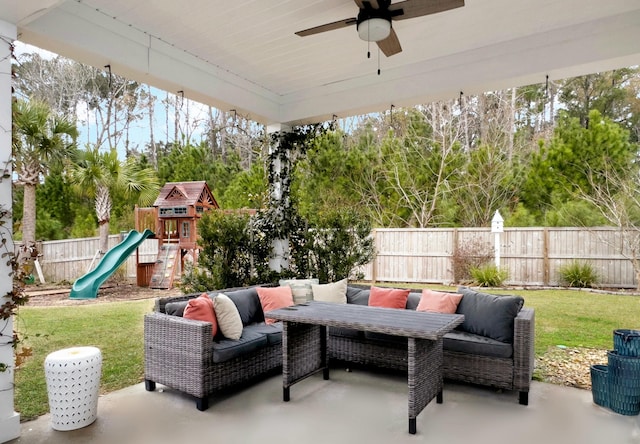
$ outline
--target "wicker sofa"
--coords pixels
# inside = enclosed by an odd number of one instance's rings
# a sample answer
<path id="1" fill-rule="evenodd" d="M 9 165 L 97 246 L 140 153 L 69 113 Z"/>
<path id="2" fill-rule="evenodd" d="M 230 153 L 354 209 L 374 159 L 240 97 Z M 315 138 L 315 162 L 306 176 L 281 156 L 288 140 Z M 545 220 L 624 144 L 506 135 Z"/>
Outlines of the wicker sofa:
<path id="1" fill-rule="evenodd" d="M 457 290 L 464 295 L 455 313 L 465 314 L 465 322 L 454 331 L 445 335 L 443 343 L 443 378 L 519 392 L 519 402 L 523 405 L 528 405 L 528 395 L 534 367 L 535 314 L 533 309 L 523 307 L 524 300 L 517 296 L 500 297 L 478 292 L 462 286 Z M 373 333 L 331 328 L 329 332 L 328 345 L 330 359 L 352 363 L 402 370 L 406 370 L 406 339 Z M 367 305 L 370 287 L 349 285 L 347 289 L 347 303 Z M 421 290 L 412 290 L 407 300 L 406 309 L 416 309 L 421 298 Z M 499 340 L 486 336 L 495 335 Z M 504 328 L 501 332 L 499 324 Z"/>
<path id="2" fill-rule="evenodd" d="M 144 352 L 145 386 L 148 391 L 153 391 L 158 383 L 195 397 L 197 410 L 205 411 L 208 407 L 209 396 L 224 389 L 244 384 L 280 369 L 282 364 L 281 342 L 282 338 L 282 327 L 277 325 L 266 325 L 255 287 L 215 290 L 208 294 L 213 297 L 222 292 L 233 300 L 238 309 L 243 325 L 241 340 L 226 339 L 220 332 L 214 337 L 212 333 L 212 323 L 183 318 L 182 314 L 189 300 L 198 297 L 200 293 L 156 299 L 154 310 L 144 316 Z"/>
<path id="3" fill-rule="evenodd" d="M 210 395 L 223 389 L 248 383 L 257 378 L 280 371 L 282 361 L 282 328 L 281 324 L 266 325 L 255 287 L 208 292 L 211 297 L 221 292 L 232 298 L 241 315 L 243 326 L 241 341 L 229 340 L 220 335 L 213 337 L 211 323 L 182 318 L 182 313 L 189 300 L 199 295 L 193 294 L 156 299 L 154 310 L 144 317 L 145 387 L 152 392 L 158 383 L 195 397 L 198 410 L 207 410 Z M 496 297 L 461 288 L 464 293 L 457 312 L 465 315 L 465 323 L 444 337 L 443 369 L 445 378 L 504 389 L 518 391 L 520 403 L 526 405 L 534 364 L 534 310 L 522 307 L 521 297 L 500 297 L 501 302 L 514 298 L 517 312 L 512 313 L 510 338 L 503 342 L 482 335 L 487 321 L 493 323 L 479 302 L 488 301 L 492 313 L 501 311 L 490 303 Z M 406 371 L 406 338 L 395 337 L 346 329 L 328 328 L 328 354 L 333 363 L 359 364 Z M 346 303 L 368 305 L 370 286 L 348 285 L 346 293 Z M 420 290 L 412 290 L 407 300 L 406 309 L 416 309 L 421 296 Z M 486 322 L 479 327 L 472 322 Z"/>

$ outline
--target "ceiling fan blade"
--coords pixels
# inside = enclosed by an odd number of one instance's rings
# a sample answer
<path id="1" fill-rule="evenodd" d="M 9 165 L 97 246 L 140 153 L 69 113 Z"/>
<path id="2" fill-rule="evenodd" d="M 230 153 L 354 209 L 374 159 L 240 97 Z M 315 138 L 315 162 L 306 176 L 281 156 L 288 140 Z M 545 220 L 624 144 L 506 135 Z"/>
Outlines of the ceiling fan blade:
<path id="1" fill-rule="evenodd" d="M 365 9 L 365 3 L 369 3 L 373 9 L 377 9 L 379 8 L 377 0 L 367 0 L 369 1 L 363 0 L 354 0 L 354 1 L 360 10 Z"/>
<path id="2" fill-rule="evenodd" d="M 442 12 L 464 6 L 464 0 L 406 0 L 390 5 L 389 11 L 403 10 L 403 14 L 392 17 L 395 20 L 403 20 Z"/>
<path id="3" fill-rule="evenodd" d="M 393 28 L 391 28 L 391 33 L 387 38 L 377 42 L 377 44 L 380 49 L 385 55 L 385 56 L 389 57 L 396 54 L 401 52 L 402 50 L 398 37 Z"/>
<path id="4" fill-rule="evenodd" d="M 351 25 L 355 25 L 358 20 L 355 18 L 349 18 L 338 21 L 318 26 L 300 31 L 296 32 L 295 34 L 302 37 L 316 34 L 324 32 L 343 28 Z"/>

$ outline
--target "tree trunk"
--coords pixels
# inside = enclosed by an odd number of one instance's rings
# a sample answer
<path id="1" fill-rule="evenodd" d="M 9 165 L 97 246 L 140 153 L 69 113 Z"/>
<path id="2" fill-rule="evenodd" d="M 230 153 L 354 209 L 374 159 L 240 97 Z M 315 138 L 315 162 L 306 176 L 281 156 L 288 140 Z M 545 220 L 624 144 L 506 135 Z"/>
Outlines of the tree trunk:
<path id="1" fill-rule="evenodd" d="M 149 118 L 150 146 L 151 161 L 153 166 L 156 171 L 158 167 L 157 152 L 154 137 L 154 97 L 152 94 L 151 88 L 152 87 L 148 86 L 148 114 Z"/>
<path id="2" fill-rule="evenodd" d="M 27 247 L 35 243 L 36 237 L 36 187 L 35 183 L 25 183 L 24 186 L 23 209 L 22 230 L 23 243 Z"/>
<path id="3" fill-rule="evenodd" d="M 100 254 L 103 255 L 108 251 L 109 247 L 108 241 L 109 231 L 109 220 L 104 221 L 99 221 L 99 242 Z"/>
<path id="4" fill-rule="evenodd" d="M 179 141 L 178 142 L 179 130 L 179 115 L 178 100 L 178 96 L 174 96 L 174 141 L 175 145 L 178 145 Z"/>
<path id="5" fill-rule="evenodd" d="M 99 247 L 102 254 L 106 253 L 108 249 L 108 239 L 109 231 L 110 213 L 112 204 L 108 188 L 104 186 L 98 186 L 95 199 L 95 208 L 99 226 Z"/>
<path id="6" fill-rule="evenodd" d="M 166 92 L 165 105 L 165 120 L 166 130 L 165 128 L 166 136 L 166 144 L 168 147 L 169 143 L 169 139 L 170 135 L 169 128 L 169 119 L 170 103 L 170 99 L 169 94 L 170 93 Z"/>
<path id="7" fill-rule="evenodd" d="M 511 162 L 513 157 L 514 144 L 515 130 L 515 124 L 516 102 L 516 89 L 515 87 L 511 89 L 511 97 L 509 113 L 507 125 L 508 125 L 507 132 L 508 130 L 508 148 L 507 146 L 508 154 L 508 161 Z"/>

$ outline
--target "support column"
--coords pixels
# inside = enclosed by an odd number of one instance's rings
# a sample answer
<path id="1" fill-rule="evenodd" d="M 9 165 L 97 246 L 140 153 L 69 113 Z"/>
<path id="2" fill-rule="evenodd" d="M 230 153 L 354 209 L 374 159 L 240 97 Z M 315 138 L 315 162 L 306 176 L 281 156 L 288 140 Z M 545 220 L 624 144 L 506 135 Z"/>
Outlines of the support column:
<path id="1" fill-rule="evenodd" d="M 12 126 L 11 109 L 11 54 L 10 45 L 17 37 L 17 29 L 16 25 L 0 20 L 0 210 L 12 210 L 12 190 L 11 186 L 12 164 L 11 130 Z M 16 438 L 20 436 L 20 415 L 14 411 L 14 351 L 12 346 L 13 332 L 13 319 L 0 320 L 0 363 L 8 366 L 5 371 L 0 371 L 0 444 Z M 5 303 L 5 295 L 11 291 L 13 287 L 11 273 L 11 267 L 3 259 L 0 263 L 0 305 Z M 10 214 L 1 221 L 2 238 L 7 240 L 6 249 L 12 253 L 14 249 L 12 239 L 12 220 Z"/>
<path id="2" fill-rule="evenodd" d="M 277 155 L 273 157 L 272 164 L 268 166 L 273 173 L 273 181 L 270 185 L 270 203 L 273 207 L 271 210 L 276 212 L 279 216 L 285 213 L 285 209 L 290 205 L 290 195 L 283 193 L 283 174 L 290 175 L 290 153 L 285 153 L 284 156 Z M 273 254 L 269 261 L 269 269 L 279 272 L 289 267 L 289 238 L 275 239 L 272 241 Z M 289 132 L 291 128 L 281 124 L 267 125 L 267 134 L 270 136 L 275 133 Z M 280 142 L 276 141 L 270 141 L 269 151 L 271 157 L 281 149 Z"/>

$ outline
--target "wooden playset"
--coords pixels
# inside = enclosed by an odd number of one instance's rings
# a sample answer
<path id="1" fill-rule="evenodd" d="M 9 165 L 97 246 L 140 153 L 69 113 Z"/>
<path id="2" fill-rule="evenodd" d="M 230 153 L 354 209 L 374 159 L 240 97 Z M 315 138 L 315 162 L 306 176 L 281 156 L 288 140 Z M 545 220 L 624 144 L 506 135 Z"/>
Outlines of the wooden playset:
<path id="1" fill-rule="evenodd" d="M 158 246 L 157 261 L 150 263 L 140 262 L 138 252 L 136 257 L 137 269 L 137 285 L 161 289 L 167 289 L 172 287 L 177 272 L 183 269 L 185 260 L 191 260 L 196 264 L 198 257 L 198 240 L 197 223 L 204 213 L 212 209 L 220 209 L 205 180 L 194 182 L 171 182 L 164 185 L 152 207 L 148 208 L 136 208 L 135 219 L 136 230 L 141 231 L 148 229 L 154 231 Z"/>

